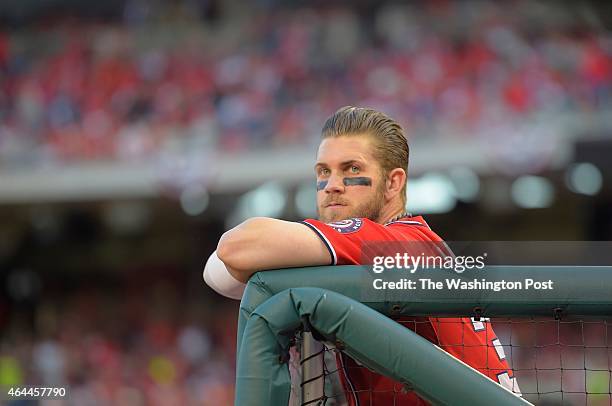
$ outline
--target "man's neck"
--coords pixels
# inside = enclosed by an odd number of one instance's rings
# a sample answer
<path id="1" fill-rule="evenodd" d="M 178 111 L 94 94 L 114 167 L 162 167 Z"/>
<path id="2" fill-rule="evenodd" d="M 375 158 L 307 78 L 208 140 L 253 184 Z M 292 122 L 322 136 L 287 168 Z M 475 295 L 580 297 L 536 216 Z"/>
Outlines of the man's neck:
<path id="1" fill-rule="evenodd" d="M 388 208 L 383 208 L 377 222 L 381 224 L 385 224 L 394 219 L 402 214 L 406 211 L 403 204 L 400 201 L 399 204 L 389 205 Z"/>

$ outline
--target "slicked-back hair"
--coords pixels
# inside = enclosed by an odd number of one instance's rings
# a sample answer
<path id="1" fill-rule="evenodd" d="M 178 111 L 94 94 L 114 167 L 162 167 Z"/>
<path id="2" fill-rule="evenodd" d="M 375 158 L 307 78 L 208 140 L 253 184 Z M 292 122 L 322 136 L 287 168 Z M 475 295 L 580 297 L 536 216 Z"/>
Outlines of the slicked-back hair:
<path id="1" fill-rule="evenodd" d="M 401 126 L 394 120 L 383 113 L 373 109 L 349 106 L 345 106 L 338 110 L 326 120 L 322 130 L 321 139 L 333 137 L 348 136 L 370 136 L 375 142 L 374 156 L 382 167 L 384 179 L 394 168 L 401 168 L 407 172 L 409 160 L 409 146 Z M 406 201 L 406 183 L 404 183 L 401 193 L 401 197 L 404 205 Z"/>

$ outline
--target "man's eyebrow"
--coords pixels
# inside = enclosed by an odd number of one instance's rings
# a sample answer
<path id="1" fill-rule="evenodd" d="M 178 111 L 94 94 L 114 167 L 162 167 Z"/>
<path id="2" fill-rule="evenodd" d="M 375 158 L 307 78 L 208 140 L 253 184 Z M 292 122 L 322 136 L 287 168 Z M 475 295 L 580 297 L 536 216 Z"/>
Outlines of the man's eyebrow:
<path id="1" fill-rule="evenodd" d="M 352 159 L 350 160 L 344 161 L 340 163 L 340 166 L 344 167 L 348 166 L 352 164 L 358 164 L 364 166 L 365 166 L 365 162 L 361 161 L 357 159 Z"/>
<path id="2" fill-rule="evenodd" d="M 348 159 L 350 160 L 340 162 L 340 166 L 342 167 L 346 167 L 353 164 L 358 164 L 362 166 L 366 166 L 366 163 L 357 159 Z M 316 162 L 314 168 L 316 169 L 322 167 L 327 167 L 330 165 L 328 165 L 324 162 Z"/>

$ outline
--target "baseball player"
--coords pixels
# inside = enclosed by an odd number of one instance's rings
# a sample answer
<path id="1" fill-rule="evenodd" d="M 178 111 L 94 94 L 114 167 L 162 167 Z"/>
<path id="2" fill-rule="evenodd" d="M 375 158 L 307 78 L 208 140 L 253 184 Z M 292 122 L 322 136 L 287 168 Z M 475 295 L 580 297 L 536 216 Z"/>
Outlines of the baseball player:
<path id="1" fill-rule="evenodd" d="M 225 233 L 205 267 L 204 278 L 213 289 L 228 297 L 241 298 L 245 284 L 253 273 L 271 269 L 326 265 L 356 265 L 363 261 L 362 246 L 369 241 L 442 243 L 442 239 L 433 231 L 421 216 L 413 216 L 405 212 L 407 172 L 409 153 L 408 143 L 399 124 L 381 112 L 367 108 L 345 107 L 330 116 L 324 125 L 314 170 L 316 174 L 318 219 L 307 219 L 301 222 L 291 222 L 268 218 L 252 218 Z M 520 393 L 502 348 L 489 322 L 485 319 L 424 317 L 399 320 L 408 327 L 457 358 L 509 389 Z M 401 384 L 357 365 L 354 361 L 344 356 L 338 360 L 343 368 L 341 377 L 350 405 L 413 405 L 428 404 L 413 392 L 402 390 Z"/>

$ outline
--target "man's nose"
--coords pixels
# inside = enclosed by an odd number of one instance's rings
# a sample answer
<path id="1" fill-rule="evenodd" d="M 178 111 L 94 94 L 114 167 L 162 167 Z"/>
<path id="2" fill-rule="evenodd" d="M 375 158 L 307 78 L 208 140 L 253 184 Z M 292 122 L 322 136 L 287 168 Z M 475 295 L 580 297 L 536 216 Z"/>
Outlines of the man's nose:
<path id="1" fill-rule="evenodd" d="M 336 175 L 332 174 L 327 180 L 327 184 L 324 190 L 325 190 L 326 193 L 339 193 L 343 192 L 345 187 L 343 183 L 343 177 L 341 176 Z"/>

